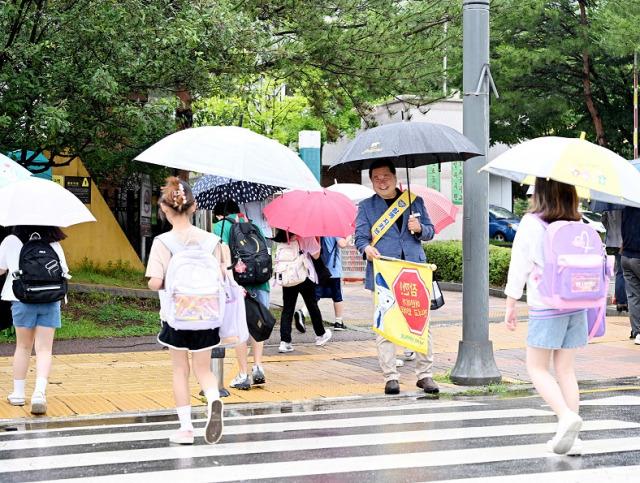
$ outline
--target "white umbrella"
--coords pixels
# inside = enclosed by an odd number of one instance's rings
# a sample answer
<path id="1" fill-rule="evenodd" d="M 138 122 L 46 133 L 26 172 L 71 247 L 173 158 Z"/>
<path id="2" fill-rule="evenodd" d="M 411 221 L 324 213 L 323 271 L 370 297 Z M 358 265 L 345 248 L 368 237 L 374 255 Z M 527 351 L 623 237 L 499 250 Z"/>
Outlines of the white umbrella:
<path id="1" fill-rule="evenodd" d="M 36 225 L 66 227 L 85 222 L 96 221 L 93 215 L 76 196 L 55 182 L 34 177 L 30 177 L 27 179 L 15 182 L 0 189 L 0 226 Z"/>
<path id="2" fill-rule="evenodd" d="M 375 191 L 368 187 L 360 184 L 354 183 L 336 183 L 332 185 L 327 187 L 327 189 L 332 191 L 341 193 L 345 195 L 352 201 L 357 204 L 361 201 L 374 195 Z"/>
<path id="3" fill-rule="evenodd" d="M 533 139 L 522 143 L 505 152 L 481 168 L 489 173 L 508 178 L 521 183 L 534 184 L 536 177 L 553 179 L 557 181 L 576 186 L 580 197 L 588 199 L 640 207 L 640 173 L 626 160 L 610 150 L 582 139 L 548 136 Z"/>
<path id="4" fill-rule="evenodd" d="M 296 153 L 280 143 L 245 128 L 230 126 L 206 126 L 181 130 L 162 139 L 136 157 L 138 161 L 201 173 L 211 174 L 238 180 L 249 181 L 284 188 L 310 190 L 321 190 L 320 185 L 310 170 Z"/>
<path id="5" fill-rule="evenodd" d="M 21 165 L 10 158 L 0 153 L 0 188 L 6 186 L 19 180 L 28 178 L 33 174 Z"/>

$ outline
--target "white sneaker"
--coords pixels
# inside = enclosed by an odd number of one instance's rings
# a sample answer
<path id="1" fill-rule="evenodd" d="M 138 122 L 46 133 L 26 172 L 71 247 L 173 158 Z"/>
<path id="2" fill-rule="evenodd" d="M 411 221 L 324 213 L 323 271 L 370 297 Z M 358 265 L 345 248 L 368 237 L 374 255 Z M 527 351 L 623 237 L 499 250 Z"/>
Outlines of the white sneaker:
<path id="1" fill-rule="evenodd" d="M 634 341 L 635 345 L 640 345 L 640 334 L 637 334 Z"/>
<path id="2" fill-rule="evenodd" d="M 281 353 L 291 352 L 294 350 L 291 343 L 286 343 L 288 342 L 281 341 L 278 351 Z"/>
<path id="3" fill-rule="evenodd" d="M 576 438 L 573 444 L 569 450 L 566 454 L 568 456 L 581 456 L 583 448 L 582 440 Z M 547 442 L 547 452 L 554 453 L 553 448 L 556 442 L 552 439 Z"/>
<path id="4" fill-rule="evenodd" d="M 565 413 L 559 421 L 557 433 L 552 440 L 552 449 L 555 454 L 566 454 L 571 449 L 577 437 L 582 425 L 582 420 L 578 414 L 568 410 Z"/>
<path id="5" fill-rule="evenodd" d="M 316 346 L 323 346 L 331 339 L 332 335 L 332 333 L 330 329 L 326 329 L 324 334 L 321 336 L 317 336 L 316 339 L 316 343 L 315 341 Z"/>
<path id="6" fill-rule="evenodd" d="M 404 352 L 404 357 L 406 361 L 416 360 L 416 355 L 415 351 L 410 351 L 412 350 L 405 349 Z"/>
<path id="7" fill-rule="evenodd" d="M 248 390 L 251 386 L 251 377 L 247 374 L 243 376 L 239 374 L 230 382 L 230 387 L 243 390 Z"/>
<path id="8" fill-rule="evenodd" d="M 38 392 L 34 392 L 31 398 L 31 407 L 30 412 L 33 414 L 45 414 L 47 410 L 47 407 L 45 395 L 39 391 Z"/>
<path id="9" fill-rule="evenodd" d="M 400 359 L 396 359 L 396 367 L 403 367 L 404 365 L 404 361 Z"/>

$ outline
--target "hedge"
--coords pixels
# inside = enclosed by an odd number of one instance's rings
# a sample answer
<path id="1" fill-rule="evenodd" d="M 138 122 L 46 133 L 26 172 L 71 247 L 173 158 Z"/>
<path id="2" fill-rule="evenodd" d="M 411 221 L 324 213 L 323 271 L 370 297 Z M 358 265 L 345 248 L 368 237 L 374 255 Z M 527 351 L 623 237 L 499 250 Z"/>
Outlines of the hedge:
<path id="1" fill-rule="evenodd" d="M 451 282 L 462 283 L 462 269 L 463 265 L 462 246 L 462 241 L 448 241 L 446 242 L 434 242 L 423 245 L 428 262 L 437 265 L 436 277 L 440 280 Z M 489 285 L 493 287 L 504 287 L 506 284 L 511 254 L 511 248 L 489 245 Z"/>

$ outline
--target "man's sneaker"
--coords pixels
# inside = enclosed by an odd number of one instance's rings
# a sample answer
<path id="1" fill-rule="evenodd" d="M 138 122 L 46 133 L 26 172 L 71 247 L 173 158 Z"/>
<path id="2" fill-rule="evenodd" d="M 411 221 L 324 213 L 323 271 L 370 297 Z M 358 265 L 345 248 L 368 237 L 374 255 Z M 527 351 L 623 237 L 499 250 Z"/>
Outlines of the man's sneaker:
<path id="1" fill-rule="evenodd" d="M 416 353 L 417 352 L 406 349 L 404 351 L 404 357 L 406 361 L 408 361 L 415 360 L 416 358 Z"/>
<path id="2" fill-rule="evenodd" d="M 238 374 L 235 379 L 231 380 L 230 387 L 243 390 L 248 390 L 251 386 L 251 380 L 249 375 L 244 375 Z"/>
<path id="3" fill-rule="evenodd" d="M 47 407 L 45 395 L 39 391 L 38 392 L 34 392 L 31 398 L 31 408 L 30 412 L 33 414 L 45 414 L 47 410 Z"/>
<path id="4" fill-rule="evenodd" d="M 339 331 L 343 331 L 347 329 L 345 325 L 342 321 L 336 321 L 334 324 L 334 330 Z"/>
<path id="5" fill-rule="evenodd" d="M 316 346 L 323 346 L 327 343 L 326 342 L 330 340 L 332 336 L 332 333 L 330 329 L 326 329 L 324 334 L 321 336 L 317 336 L 316 339 L 316 343 L 315 341 Z"/>
<path id="6" fill-rule="evenodd" d="M 205 431 L 204 438 L 206 443 L 211 444 L 217 443 L 221 438 L 223 430 L 223 402 L 219 399 L 215 399 L 211 401 L 208 401 L 208 410 L 207 421 L 205 427 Z"/>
<path id="7" fill-rule="evenodd" d="M 252 369 L 252 374 L 253 384 L 255 385 L 264 384 L 266 381 L 265 377 L 264 372 L 261 366 L 253 366 Z"/>
<path id="8" fill-rule="evenodd" d="M 192 430 L 181 430 L 172 435 L 169 439 L 170 442 L 176 444 L 181 444 L 185 445 L 194 443 L 194 438 Z"/>
<path id="9" fill-rule="evenodd" d="M 278 351 L 281 353 L 291 352 L 294 350 L 291 343 L 286 343 L 288 342 L 281 341 Z"/>
<path id="10" fill-rule="evenodd" d="M 583 448 L 582 440 L 576 438 L 573 444 L 569 450 L 565 455 L 572 456 L 581 456 Z M 555 452 L 553 449 L 555 444 L 554 439 L 547 441 L 547 451 L 551 453 Z"/>
<path id="11" fill-rule="evenodd" d="M 301 333 L 305 333 L 306 331 L 305 322 L 305 318 L 303 313 L 301 309 L 294 312 L 294 324 L 296 329 Z"/>
<path id="12" fill-rule="evenodd" d="M 640 334 L 637 334 L 635 338 L 634 343 L 636 345 L 640 345 Z"/>

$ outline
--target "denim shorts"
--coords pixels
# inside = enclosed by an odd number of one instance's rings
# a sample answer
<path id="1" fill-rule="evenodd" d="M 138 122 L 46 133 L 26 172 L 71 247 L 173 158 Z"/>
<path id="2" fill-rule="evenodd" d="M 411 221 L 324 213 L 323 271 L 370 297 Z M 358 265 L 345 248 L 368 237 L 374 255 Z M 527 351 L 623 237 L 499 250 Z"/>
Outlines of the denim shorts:
<path id="1" fill-rule="evenodd" d="M 17 301 L 13 301 L 11 306 L 13 321 L 13 325 L 19 327 L 24 327 L 29 329 L 33 329 L 37 326 L 55 328 L 61 328 L 60 301 L 56 302 L 39 304 L 27 304 Z"/>
<path id="2" fill-rule="evenodd" d="M 533 309 L 529 314 L 529 321 L 527 339 L 527 345 L 534 347 L 553 350 L 562 349 L 570 349 L 587 346 L 588 342 L 588 333 L 587 310 L 573 311 L 567 315 L 559 315 L 552 317 L 543 317 L 544 311 L 536 311 L 540 313 L 538 315 Z"/>
<path id="3" fill-rule="evenodd" d="M 268 309 L 270 308 L 270 292 L 267 290 L 254 289 L 253 291 L 256 295 L 257 300 L 264 306 Z"/>

